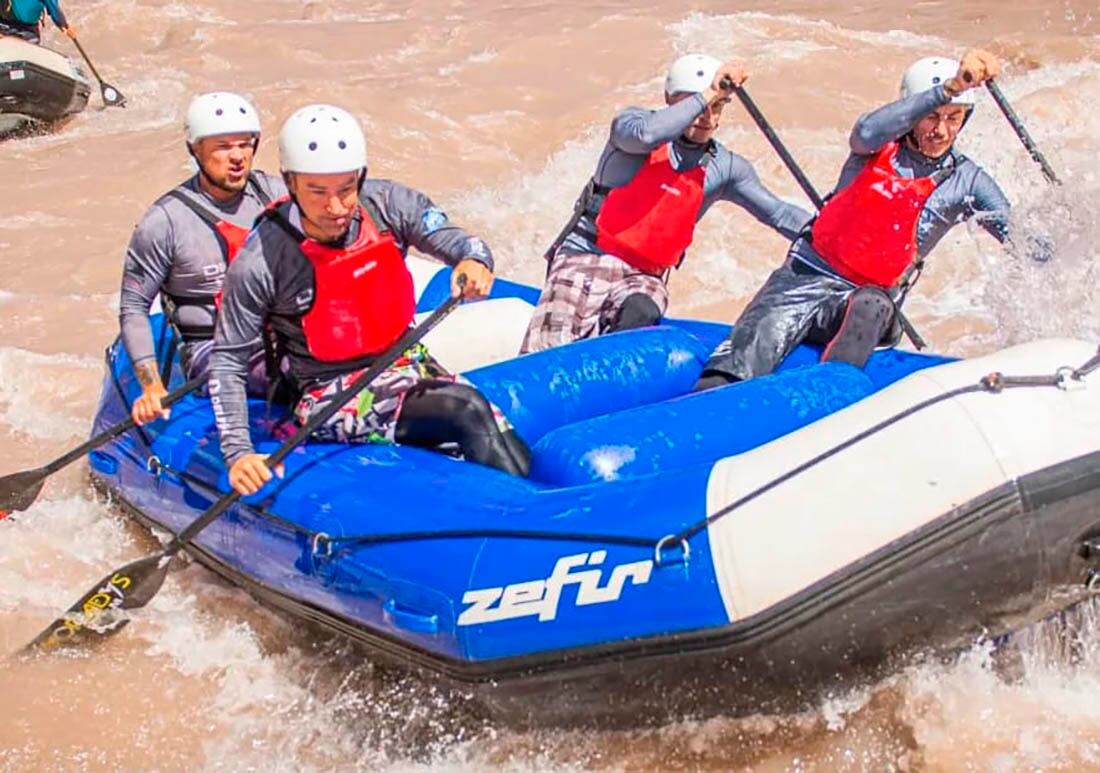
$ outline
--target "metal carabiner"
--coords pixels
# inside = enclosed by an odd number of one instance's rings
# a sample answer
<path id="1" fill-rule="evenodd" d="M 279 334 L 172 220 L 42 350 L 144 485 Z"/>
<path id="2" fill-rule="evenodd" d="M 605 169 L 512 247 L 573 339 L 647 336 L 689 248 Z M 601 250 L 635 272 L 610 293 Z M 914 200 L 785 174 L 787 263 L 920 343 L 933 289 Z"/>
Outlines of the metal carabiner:
<path id="1" fill-rule="evenodd" d="M 1077 391 L 1086 388 L 1086 383 L 1076 368 L 1067 366 L 1063 366 L 1057 369 L 1056 374 L 1057 380 L 1056 384 L 1058 388 L 1064 391 Z"/>

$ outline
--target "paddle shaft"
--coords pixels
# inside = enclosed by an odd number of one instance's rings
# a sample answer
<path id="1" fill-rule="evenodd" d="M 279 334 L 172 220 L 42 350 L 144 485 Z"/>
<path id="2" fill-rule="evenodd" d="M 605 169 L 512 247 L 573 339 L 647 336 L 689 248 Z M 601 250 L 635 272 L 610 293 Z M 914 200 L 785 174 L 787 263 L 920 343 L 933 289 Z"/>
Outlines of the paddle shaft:
<path id="1" fill-rule="evenodd" d="M 135 427 L 136 423 L 131 416 L 118 424 L 104 431 L 41 468 L 43 475 L 49 475 L 56 472 L 82 456 Z M 201 377 L 190 380 L 166 395 L 162 400 L 162 407 L 168 407 L 200 387 L 205 382 L 205 378 Z"/>
<path id="2" fill-rule="evenodd" d="M 794 177 L 796 181 L 819 211 L 825 203 L 787 149 L 747 92 L 743 87 L 734 87 L 734 91 L 751 117 Z M 727 80 L 722 85 L 732 84 Z"/>
<path id="3" fill-rule="evenodd" d="M 756 105 L 743 86 L 735 86 L 727 77 L 721 84 L 724 88 L 731 89 L 736 93 L 746 110 L 772 146 L 800 186 L 819 211 L 824 205 L 824 201 Z M 898 306 L 896 310 L 899 323 L 904 333 L 918 350 L 926 348 L 927 344 Z M 903 298 L 908 291 L 906 287 L 901 296 Z"/>
<path id="4" fill-rule="evenodd" d="M 202 515 L 180 532 L 161 552 L 126 565 L 103 578 L 61 617 L 42 632 L 22 651 L 48 650 L 93 636 L 101 638 L 114 634 L 126 624 L 127 619 L 112 619 L 115 610 L 142 608 L 153 598 L 162 586 L 173 557 L 203 530 L 239 500 L 242 496 L 235 489 L 221 497 Z M 428 319 L 415 328 L 409 329 L 366 370 L 346 388 L 337 393 L 326 407 L 306 421 L 296 432 L 264 461 L 273 470 L 299 445 L 334 415 L 345 403 L 356 395 L 439 323 L 462 300 L 459 296 L 450 298 L 436 309 Z M 465 276 L 459 276 L 459 287 L 463 287 Z"/>
<path id="5" fill-rule="evenodd" d="M 70 37 L 85 61 L 99 85 L 103 102 L 105 107 L 125 107 L 126 103 L 126 99 L 117 88 L 112 85 L 105 82 L 100 75 L 81 44 L 75 36 L 70 35 Z"/>
<path id="6" fill-rule="evenodd" d="M 342 408 L 346 402 L 361 391 L 403 354 L 408 349 L 417 343 L 461 302 L 461 297 L 451 297 L 437 308 L 428 319 L 418 326 L 408 330 L 366 370 L 346 388 L 337 393 L 325 408 L 310 418 L 274 452 L 265 459 L 267 466 L 273 469 L 283 462 L 289 454 Z M 164 556 L 172 556 L 181 549 L 200 532 L 229 508 L 242 496 L 235 490 L 224 495 L 201 516 L 186 527 L 164 550 Z"/>
<path id="7" fill-rule="evenodd" d="M 996 103 L 1035 162 L 1039 164 L 1043 174 L 1050 183 L 1061 184 L 1061 182 L 1042 154 L 1039 150 L 1019 117 L 999 87 L 993 79 L 988 79 L 985 85 Z"/>
<path id="8" fill-rule="evenodd" d="M 93 75 L 102 87 L 103 81 L 94 65 L 87 54 L 82 45 L 76 37 L 72 37 L 71 39 L 87 64 Z"/>

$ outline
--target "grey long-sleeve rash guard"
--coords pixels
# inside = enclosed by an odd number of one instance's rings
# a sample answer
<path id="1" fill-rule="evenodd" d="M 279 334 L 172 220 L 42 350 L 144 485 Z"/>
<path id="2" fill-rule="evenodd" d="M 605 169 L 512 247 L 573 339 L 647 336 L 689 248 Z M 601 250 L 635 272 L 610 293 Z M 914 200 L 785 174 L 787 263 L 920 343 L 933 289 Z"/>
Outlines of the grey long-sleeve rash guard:
<path id="1" fill-rule="evenodd" d="M 903 139 L 924 116 L 951 101 L 940 85 L 931 89 L 891 103 L 861 116 L 853 128 L 850 138 L 851 153 L 842 168 L 836 188 L 837 192 L 849 185 L 875 153 L 891 141 L 900 141 L 900 146 L 893 165 L 899 175 L 910 178 L 930 176 L 939 170 L 954 167 L 954 172 L 938 186 L 926 203 L 918 222 L 917 252 L 921 258 L 926 257 L 953 226 L 977 215 L 981 226 L 1002 243 L 1007 237 L 1007 220 L 1010 204 L 993 178 L 973 161 L 953 148 L 939 159 L 931 159 L 909 147 Z M 792 245 L 791 254 L 823 269 L 826 265 L 806 238 L 801 238 Z"/>
<path id="2" fill-rule="evenodd" d="M 597 185 L 616 188 L 629 182 L 645 162 L 651 151 L 670 142 L 670 160 L 678 171 L 694 168 L 707 158 L 707 146 L 691 143 L 680 137 L 706 107 L 706 101 L 700 93 L 662 109 L 628 108 L 617 115 L 611 124 L 610 137 L 601 154 L 594 176 Z M 771 227 L 789 239 L 794 239 L 812 215 L 799 207 L 780 200 L 764 186 L 748 160 L 715 142 L 716 155 L 707 164 L 704 186 L 704 199 L 696 219 L 701 218 L 716 201 L 728 201 L 743 207 L 760 222 Z M 563 242 L 563 249 L 575 253 L 598 253 L 600 249 L 589 239 L 574 230 Z M 595 227 L 591 217 L 584 215 L 578 223 L 579 231 L 594 233 Z"/>
<path id="3" fill-rule="evenodd" d="M 119 317 L 122 341 L 135 366 L 154 357 L 154 345 L 148 313 L 159 292 L 170 296 L 192 298 L 209 298 L 209 304 L 181 306 L 177 322 L 190 327 L 212 327 L 215 313 L 213 298 L 221 288 L 226 269 L 221 244 L 210 226 L 185 204 L 173 197 L 160 197 L 145 213 L 131 237 L 125 259 L 121 284 Z M 196 175 L 175 189 L 226 221 L 248 229 L 265 206 L 251 183 L 232 201 L 221 203 L 202 192 Z M 281 178 L 254 171 L 256 183 L 270 200 L 287 194 Z"/>
<path id="4" fill-rule="evenodd" d="M 216 325 L 209 386 L 224 457 L 229 465 L 254 449 L 249 435 L 245 387 L 251 343 L 261 334 L 266 319 L 286 343 L 290 374 L 300 388 L 307 389 L 368 365 L 373 357 L 334 363 L 320 361 L 310 356 L 299 319 L 312 306 L 315 286 L 314 270 L 295 241 L 273 219 L 259 222 L 227 273 L 223 301 Z M 468 258 L 493 268 L 493 258 L 485 242 L 449 222 L 446 215 L 424 194 L 389 180 L 367 180 L 360 191 L 360 200 L 369 203 L 380 218 L 379 229 L 389 229 L 403 256 L 411 246 L 452 266 Z M 358 238 L 361 220 L 354 218 L 346 236 L 335 246 L 351 245 Z M 293 205 L 288 216 L 292 225 L 301 230 L 301 212 Z"/>

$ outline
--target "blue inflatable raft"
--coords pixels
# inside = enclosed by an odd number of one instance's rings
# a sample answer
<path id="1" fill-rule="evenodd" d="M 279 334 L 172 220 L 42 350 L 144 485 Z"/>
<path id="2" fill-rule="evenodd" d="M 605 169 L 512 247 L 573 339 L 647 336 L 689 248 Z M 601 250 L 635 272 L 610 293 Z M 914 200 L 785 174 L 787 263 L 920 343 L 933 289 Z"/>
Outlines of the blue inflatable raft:
<path id="1" fill-rule="evenodd" d="M 1094 559 L 1083 547 L 1100 534 L 1100 375 L 1072 370 L 1095 355 L 1095 345 L 1069 340 L 1040 341 L 967 361 L 895 350 L 876 351 L 865 369 L 817 362 L 819 351 L 803 346 L 773 376 L 690 395 L 708 353 L 727 331 L 717 324 L 681 320 L 514 358 L 536 291 L 501 280 L 491 299 L 460 307 L 428 342 L 441 363 L 457 367 L 504 411 L 533 450 L 533 474 L 524 480 L 439 453 L 401 446 L 307 445 L 288 457 L 285 478 L 236 506 L 200 534 L 190 549 L 197 559 L 269 604 L 362 641 L 366 658 L 398 664 L 442 685 L 470 693 L 488 713 L 514 724 L 634 724 L 726 712 L 761 711 L 802 703 L 841 683 L 876 675 L 916 649 L 947 646 L 1004 630 L 1026 610 L 1039 609 L 1053 585 L 1084 581 Z M 175 406 L 171 419 L 121 437 L 90 455 L 92 477 L 147 523 L 177 533 L 228 489 L 209 400 L 193 395 Z M 123 419 L 140 390 L 119 344 L 110 347 L 95 433 Z M 427 312 L 446 297 L 447 270 L 415 262 L 420 309 Z M 279 412 L 252 404 L 252 433 L 259 451 L 274 450 Z M 1015 384 L 1014 376 L 1044 376 L 1045 383 Z"/>

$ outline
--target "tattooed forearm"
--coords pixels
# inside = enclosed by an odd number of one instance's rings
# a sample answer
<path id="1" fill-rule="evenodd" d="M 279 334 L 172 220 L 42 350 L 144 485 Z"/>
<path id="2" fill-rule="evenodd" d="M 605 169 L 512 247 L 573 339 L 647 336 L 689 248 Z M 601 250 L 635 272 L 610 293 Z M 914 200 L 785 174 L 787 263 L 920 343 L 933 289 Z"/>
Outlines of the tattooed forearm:
<path id="1" fill-rule="evenodd" d="M 160 381 L 160 377 L 159 370 L 155 362 L 149 361 L 136 366 L 135 371 L 139 381 L 143 388 L 147 387 L 155 383 Z"/>

